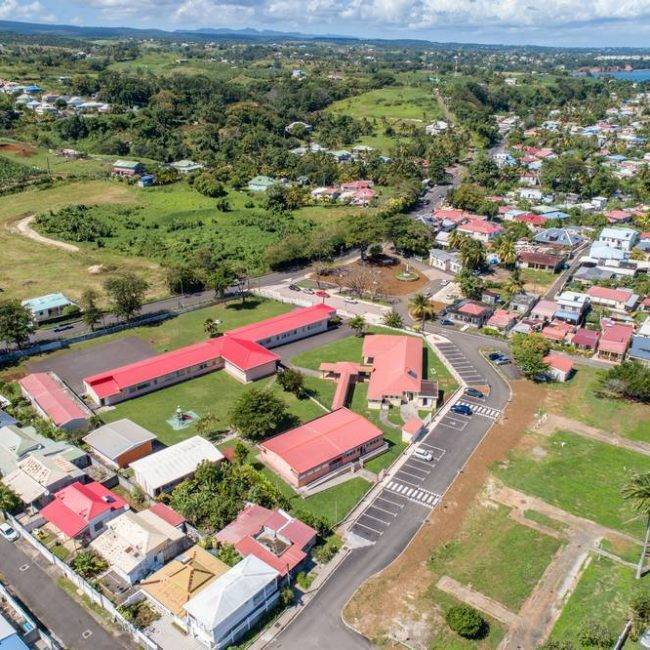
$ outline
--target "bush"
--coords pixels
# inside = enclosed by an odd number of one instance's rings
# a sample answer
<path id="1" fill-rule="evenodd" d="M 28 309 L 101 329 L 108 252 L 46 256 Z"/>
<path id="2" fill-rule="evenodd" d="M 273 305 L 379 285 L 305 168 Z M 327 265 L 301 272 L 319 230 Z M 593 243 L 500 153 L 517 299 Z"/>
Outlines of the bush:
<path id="1" fill-rule="evenodd" d="M 578 635 L 578 639 L 584 646 L 599 648 L 611 648 L 615 641 L 615 637 L 605 625 L 597 621 L 592 620 L 584 624 Z"/>
<path id="2" fill-rule="evenodd" d="M 483 638 L 489 629 L 488 623 L 486 621 L 477 610 L 467 605 L 457 605 L 449 608 L 445 615 L 445 619 L 449 627 L 455 632 L 464 638 L 473 639 Z"/>
<path id="3" fill-rule="evenodd" d="M 223 184 L 217 179 L 213 173 L 208 171 L 203 173 L 195 178 L 193 186 L 199 193 L 212 198 L 219 198 L 225 196 L 227 193 Z"/>

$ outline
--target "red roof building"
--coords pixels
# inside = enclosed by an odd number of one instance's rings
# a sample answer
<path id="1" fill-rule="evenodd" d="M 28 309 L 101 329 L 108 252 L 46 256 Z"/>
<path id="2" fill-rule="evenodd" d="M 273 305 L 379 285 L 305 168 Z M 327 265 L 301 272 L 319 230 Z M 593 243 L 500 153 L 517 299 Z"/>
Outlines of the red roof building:
<path id="1" fill-rule="evenodd" d="M 293 572 L 307 556 L 307 552 L 313 545 L 317 536 L 317 531 L 281 509 L 273 511 L 252 503 L 247 503 L 234 521 L 216 534 L 217 542 L 232 544 L 243 557 L 253 555 L 274 568 L 283 576 Z"/>
<path id="2" fill-rule="evenodd" d="M 604 359 L 612 361 L 622 361 L 624 358 L 630 345 L 634 331 L 634 326 L 621 324 L 603 320 L 601 323 L 602 331 L 598 348 L 598 357 Z"/>
<path id="3" fill-rule="evenodd" d="M 605 213 L 605 217 L 609 223 L 625 223 L 631 221 L 633 214 L 628 211 L 618 209 L 614 209 Z"/>
<path id="4" fill-rule="evenodd" d="M 477 215 L 473 214 L 473 213 L 462 210 L 450 208 L 443 208 L 433 212 L 433 219 L 437 221 L 447 221 L 451 223 L 460 224 L 471 219 L 478 219 Z"/>
<path id="5" fill-rule="evenodd" d="M 548 374 L 557 381 L 563 382 L 567 380 L 573 371 L 574 365 L 571 359 L 562 355 L 554 353 L 549 353 L 543 360 L 549 367 Z"/>
<path id="6" fill-rule="evenodd" d="M 186 519 L 176 511 L 162 502 L 155 502 L 147 509 L 149 510 L 167 523 L 177 528 L 182 528 L 186 522 Z"/>
<path id="7" fill-rule="evenodd" d="M 638 302 L 639 296 L 629 289 L 619 288 L 618 289 L 598 286 L 591 286 L 586 292 L 593 304 L 597 304 L 617 311 L 624 312 L 633 310 Z"/>
<path id="8" fill-rule="evenodd" d="M 491 315 L 494 309 L 490 306 L 479 302 L 469 300 L 465 300 L 458 305 L 448 310 L 449 316 L 457 322 L 468 324 L 477 327 L 482 327 Z"/>
<path id="9" fill-rule="evenodd" d="M 341 408 L 295 428 L 270 438 L 259 444 L 261 460 L 280 475 L 289 484 L 297 488 L 304 486 L 370 454 L 377 453 L 385 447 L 382 431 L 363 417 L 345 408 Z"/>
<path id="10" fill-rule="evenodd" d="M 556 272 L 560 270 L 566 261 L 566 256 L 550 254 L 539 251 L 521 251 L 517 257 L 517 266 L 520 268 L 530 268 L 535 269 L 548 270 L 552 272 Z"/>
<path id="11" fill-rule="evenodd" d="M 486 321 L 486 327 L 489 327 L 500 330 L 505 330 L 510 328 L 516 322 L 517 314 L 504 309 L 497 309 L 491 317 Z"/>
<path id="12" fill-rule="evenodd" d="M 460 232 L 480 241 L 486 242 L 494 238 L 502 232 L 503 232 L 503 228 L 498 224 L 477 218 L 472 218 L 472 219 L 458 226 L 457 230 Z"/>
<path id="13" fill-rule="evenodd" d="M 279 316 L 228 331 L 223 336 L 187 346 L 85 378 L 84 383 L 87 392 L 98 405 L 110 405 L 195 377 L 223 368 L 241 382 L 249 382 L 275 372 L 279 357 L 267 349 L 327 330 L 330 318 L 337 310 L 324 304 L 318 304 L 310 307 L 300 308 Z"/>
<path id="14" fill-rule="evenodd" d="M 19 380 L 22 395 L 28 400 L 41 416 L 49 420 L 56 426 L 66 430 L 82 429 L 87 427 L 89 420 L 92 416 L 91 412 L 83 403 L 60 379 L 55 373 L 48 372 L 30 374 Z"/>
<path id="15" fill-rule="evenodd" d="M 600 336 L 600 332 L 584 328 L 579 328 L 571 339 L 571 344 L 581 349 L 590 350 L 596 350 Z"/>
<path id="16" fill-rule="evenodd" d="M 522 213 L 524 214 L 519 214 L 514 217 L 513 221 L 523 223 L 527 225 L 534 230 L 536 229 L 543 228 L 548 220 L 545 216 L 534 213 Z"/>
<path id="17" fill-rule="evenodd" d="M 129 507 L 123 499 L 97 482 L 91 482 L 86 485 L 76 482 L 53 494 L 55 499 L 42 509 L 40 513 L 44 518 L 66 537 L 71 538 L 85 537 L 91 539 L 105 530 L 105 522 L 124 512 Z"/>

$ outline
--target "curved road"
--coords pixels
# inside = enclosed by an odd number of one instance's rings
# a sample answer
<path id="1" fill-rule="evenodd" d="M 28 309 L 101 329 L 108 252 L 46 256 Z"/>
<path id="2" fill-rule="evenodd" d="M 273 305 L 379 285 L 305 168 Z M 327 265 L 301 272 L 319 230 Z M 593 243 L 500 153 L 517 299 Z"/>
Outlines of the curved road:
<path id="1" fill-rule="evenodd" d="M 475 340 L 460 333 L 444 331 L 449 343 L 441 343 L 438 348 L 468 384 L 479 386 L 490 385 L 490 395 L 483 400 L 475 401 L 475 414 L 470 418 L 446 414 L 427 432 L 419 444 L 433 451 L 436 461 L 427 464 L 410 457 L 383 485 L 385 486 L 357 519 L 351 529 L 354 548 L 311 601 L 268 647 L 293 649 L 370 648 L 370 642 L 346 626 L 341 617 L 342 610 L 357 588 L 373 575 L 386 567 L 401 553 L 427 518 L 432 508 L 438 505 L 464 465 L 509 401 L 510 388 L 501 376 L 481 355 Z"/>

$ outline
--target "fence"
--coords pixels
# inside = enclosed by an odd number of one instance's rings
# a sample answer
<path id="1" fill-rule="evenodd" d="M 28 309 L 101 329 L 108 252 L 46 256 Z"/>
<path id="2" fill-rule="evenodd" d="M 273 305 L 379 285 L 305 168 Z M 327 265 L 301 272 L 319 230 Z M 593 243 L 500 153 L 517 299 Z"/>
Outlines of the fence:
<path id="1" fill-rule="evenodd" d="M 6 514 L 12 525 L 31 546 L 37 551 L 51 564 L 57 567 L 64 575 L 71 582 L 88 598 L 107 612 L 116 623 L 133 637 L 135 641 L 148 650 L 160 650 L 160 646 L 139 630 L 123 617 L 111 601 L 92 587 L 87 581 L 73 571 L 72 568 L 53 554 L 24 528 L 12 515 Z"/>

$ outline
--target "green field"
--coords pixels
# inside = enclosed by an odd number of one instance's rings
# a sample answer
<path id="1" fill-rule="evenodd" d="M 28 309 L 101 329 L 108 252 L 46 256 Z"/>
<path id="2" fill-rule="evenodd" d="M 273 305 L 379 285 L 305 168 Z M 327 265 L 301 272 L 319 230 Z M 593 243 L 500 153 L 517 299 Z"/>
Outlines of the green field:
<path id="1" fill-rule="evenodd" d="M 550 271 L 535 269 L 523 268 L 519 270 L 521 278 L 525 285 L 529 285 L 534 288 L 535 287 L 542 288 L 549 287 L 556 280 L 558 276 Z"/>
<path id="2" fill-rule="evenodd" d="M 384 88 L 334 102 L 327 110 L 341 114 L 346 114 L 359 119 L 367 118 L 386 119 L 390 121 L 409 121 L 429 122 L 442 117 L 442 113 L 431 88 L 403 86 Z"/>
<path id="3" fill-rule="evenodd" d="M 512 452 L 508 461 L 495 468 L 495 474 L 509 486 L 538 497 L 573 514 L 640 538 L 643 530 L 643 523 L 635 514 L 630 503 L 623 500 L 620 489 L 632 474 L 648 471 L 648 459 L 640 454 L 610 445 L 591 441 L 569 432 L 559 432 L 549 437 L 536 436 L 535 457 L 528 451 Z"/>
<path id="4" fill-rule="evenodd" d="M 600 398 L 595 393 L 598 381 L 598 369 L 580 365 L 570 382 L 550 384 L 548 397 L 545 404 L 547 410 L 582 422 L 605 431 L 612 431 L 628 438 L 650 443 L 650 426 L 647 405 L 623 400 Z"/>
<path id="5" fill-rule="evenodd" d="M 441 576 L 446 575 L 496 600 L 516 613 L 532 591 L 556 552 L 562 544 L 559 540 L 542 534 L 518 523 L 508 517 L 509 509 L 503 506 L 487 507 L 476 504 L 470 511 L 457 538 L 435 551 L 429 561 L 428 566 L 435 575 L 434 585 Z"/>
<path id="6" fill-rule="evenodd" d="M 591 562 L 584 571 L 575 590 L 566 604 L 552 631 L 551 641 L 568 641 L 574 644 L 576 648 L 584 648 L 579 639 L 580 631 L 595 620 L 605 626 L 614 639 L 620 634 L 627 620 L 629 602 L 636 591 L 648 588 L 635 580 L 633 570 L 602 557 L 592 556 Z M 629 641 L 625 647 L 639 647 Z"/>

